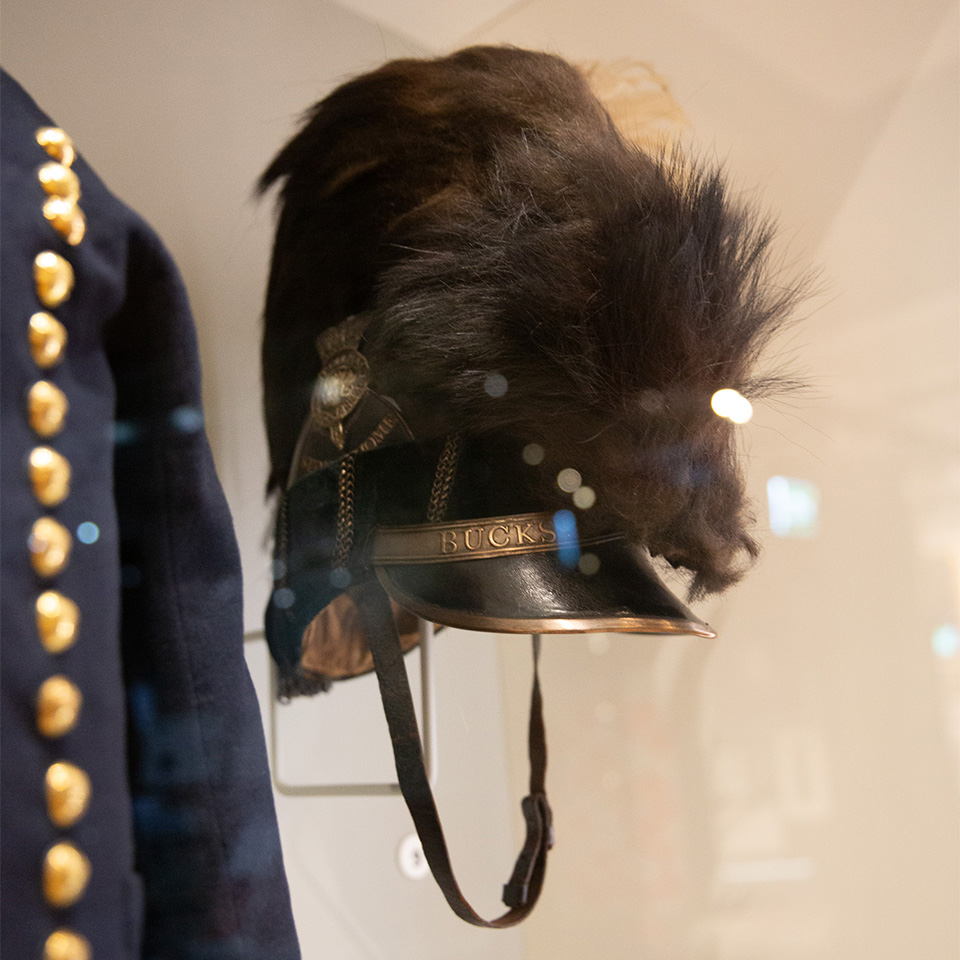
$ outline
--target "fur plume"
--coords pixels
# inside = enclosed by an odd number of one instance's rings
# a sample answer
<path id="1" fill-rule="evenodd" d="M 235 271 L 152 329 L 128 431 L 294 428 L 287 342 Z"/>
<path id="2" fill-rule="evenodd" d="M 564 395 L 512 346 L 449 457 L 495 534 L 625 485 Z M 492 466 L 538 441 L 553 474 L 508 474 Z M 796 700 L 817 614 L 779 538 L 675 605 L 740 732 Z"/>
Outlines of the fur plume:
<path id="1" fill-rule="evenodd" d="M 765 278 L 771 230 L 760 217 L 728 201 L 720 172 L 699 169 L 676 153 L 653 157 L 625 141 L 577 71 L 557 57 L 509 48 L 471 48 L 441 60 L 398 60 L 339 88 L 313 109 L 303 129 L 265 172 L 260 188 L 285 178 L 266 312 L 263 358 L 273 486 L 285 476 L 319 362 L 313 344 L 318 331 L 361 309 L 372 314 L 364 347 L 378 390 L 397 399 L 419 439 L 459 432 L 500 436 L 515 444 L 538 443 L 548 454 L 539 474 L 546 504 L 561 496 L 552 479 L 563 466 L 577 469 L 598 496 L 590 519 L 622 528 L 652 552 L 694 573 L 693 593 L 717 591 L 737 579 L 743 560 L 755 556 L 732 426 L 709 408 L 712 392 L 729 386 L 750 397 L 761 386 L 751 379 L 756 357 L 792 307 L 796 291 L 775 286 Z M 493 397 L 485 388 L 492 372 L 506 378 L 506 393 Z"/>

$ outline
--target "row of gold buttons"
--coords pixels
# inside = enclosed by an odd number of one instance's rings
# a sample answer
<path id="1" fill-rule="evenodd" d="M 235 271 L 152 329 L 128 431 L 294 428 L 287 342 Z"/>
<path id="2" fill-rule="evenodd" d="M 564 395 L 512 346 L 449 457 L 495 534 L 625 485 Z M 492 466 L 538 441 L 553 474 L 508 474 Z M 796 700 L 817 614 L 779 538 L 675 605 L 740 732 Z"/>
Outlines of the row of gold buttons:
<path id="1" fill-rule="evenodd" d="M 47 197 L 42 213 L 69 245 L 81 243 L 87 224 L 79 207 L 80 183 L 71 167 L 76 154 L 69 136 L 59 128 L 45 127 L 37 131 L 36 140 L 53 159 L 41 166 L 37 174 Z M 33 314 L 28 325 L 29 344 L 34 361 L 41 370 L 50 370 L 62 361 L 68 338 L 65 327 L 50 312 L 71 297 L 75 277 L 71 263 L 53 251 L 43 251 L 34 259 L 34 278 L 38 300 L 47 309 Z M 44 895 L 52 907 L 65 908 L 77 902 L 85 892 L 92 871 L 88 858 L 70 841 L 60 841 L 46 852 L 42 873 Z M 86 813 L 92 787 L 86 771 L 64 760 L 50 765 L 44 778 L 48 815 L 57 828 L 70 828 Z M 77 725 L 83 694 L 67 677 L 55 674 L 42 683 L 37 696 L 37 728 L 45 738 L 62 737 Z M 36 600 L 36 622 L 40 643 L 53 656 L 68 649 L 76 642 L 80 615 L 76 603 L 54 590 L 45 590 Z M 31 451 L 28 464 L 31 485 L 37 501 L 44 507 L 57 507 L 70 493 L 71 469 L 68 460 L 50 446 L 40 444 Z M 29 542 L 32 567 L 44 579 L 58 575 L 68 564 L 73 540 L 68 530 L 51 517 L 42 515 L 33 525 Z M 34 432 L 45 440 L 61 432 L 70 405 L 62 390 L 45 378 L 32 385 L 27 396 L 27 416 Z M 88 939 L 63 927 L 53 932 L 46 940 L 43 960 L 90 960 L 92 953 Z"/>

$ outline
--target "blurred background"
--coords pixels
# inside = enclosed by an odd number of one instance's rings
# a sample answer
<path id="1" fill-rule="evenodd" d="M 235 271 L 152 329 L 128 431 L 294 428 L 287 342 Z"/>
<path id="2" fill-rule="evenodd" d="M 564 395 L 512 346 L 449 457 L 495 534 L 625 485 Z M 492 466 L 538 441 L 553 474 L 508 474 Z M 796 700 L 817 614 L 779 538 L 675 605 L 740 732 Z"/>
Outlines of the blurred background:
<path id="1" fill-rule="evenodd" d="M 579 960 L 955 960 L 960 954 L 960 635 L 960 323 L 958 319 L 958 5 L 956 0 L 778 3 L 773 0 L 592 0 L 280 0 L 274 3 L 178 0 L 3 0 L 2 63 L 72 137 L 113 190 L 154 224 L 180 265 L 191 295 L 203 359 L 207 428 L 235 520 L 244 564 L 249 660 L 274 742 L 278 811 L 304 958 Z M 360 678 L 315 701 L 270 709 L 267 654 L 258 633 L 269 588 L 267 457 L 260 417 L 257 341 L 273 228 L 273 203 L 253 199 L 253 183 L 309 105 L 347 78 L 395 57 L 434 55 L 476 42 L 510 43 L 559 53 L 574 61 L 644 60 L 665 78 L 690 122 L 685 138 L 702 155 L 725 164 L 738 191 L 778 214 L 785 270 L 820 269 L 820 292 L 769 358 L 808 380 L 807 391 L 759 406 L 740 434 L 765 554 L 746 582 L 696 611 L 720 631 L 716 641 L 608 636 L 546 638 L 542 667 L 557 840 L 541 902 L 530 921 L 508 932 L 477 931 L 455 919 L 410 847 L 411 824 L 399 796 L 368 796 L 349 785 L 391 781 L 388 739 L 374 684 Z M 462 886 L 481 911 L 493 914 L 519 838 L 530 650 L 522 638 L 444 631 L 432 646 L 438 797 Z"/>

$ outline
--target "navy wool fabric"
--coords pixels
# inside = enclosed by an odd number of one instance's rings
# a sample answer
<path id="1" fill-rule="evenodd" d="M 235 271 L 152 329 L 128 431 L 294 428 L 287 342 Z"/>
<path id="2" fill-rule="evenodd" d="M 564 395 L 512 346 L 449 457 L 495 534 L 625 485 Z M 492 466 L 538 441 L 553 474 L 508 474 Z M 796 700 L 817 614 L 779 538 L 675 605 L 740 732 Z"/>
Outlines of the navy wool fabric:
<path id="1" fill-rule="evenodd" d="M 7 960 L 40 958 L 48 935 L 64 927 L 88 939 L 94 958 L 168 960 L 292 960 L 299 957 L 282 860 L 258 705 L 243 657 L 240 567 L 234 532 L 203 429 L 198 356 L 190 309 L 177 269 L 151 229 L 110 193 L 80 156 L 72 165 L 80 180 L 88 233 L 78 246 L 70 247 L 44 218 L 37 169 L 49 158 L 35 140 L 35 130 L 51 122 L 5 73 L 2 78 L 2 275 L 0 279 L 2 560 L 2 739 L 0 954 Z M 53 312 L 69 331 L 64 361 L 48 372 L 36 368 L 26 335 L 29 317 L 40 308 L 33 278 L 33 257 L 46 249 L 71 261 L 77 280 L 72 296 Z M 62 839 L 74 843 L 92 864 L 89 884 L 77 903 L 65 908 L 51 907 L 44 896 L 41 867 L 46 850 Z M 44 772 L 60 759 L 86 770 L 92 786 L 88 810 L 77 823 L 63 829 L 51 823 L 44 795 Z M 77 643 L 61 654 L 48 653 L 39 641 L 34 606 L 38 594 L 52 588 L 77 602 L 81 617 Z M 59 673 L 77 685 L 84 699 L 76 727 L 61 738 L 38 733 L 35 707 L 39 685 Z M 26 465 L 29 452 L 41 442 L 52 446 L 72 464 L 71 494 L 57 507 L 42 507 L 34 497 Z M 40 578 L 31 567 L 27 543 L 33 521 L 46 514 L 75 534 L 67 568 L 53 578 Z M 64 390 L 70 404 L 63 431 L 48 440 L 37 437 L 27 419 L 26 393 L 42 377 Z"/>

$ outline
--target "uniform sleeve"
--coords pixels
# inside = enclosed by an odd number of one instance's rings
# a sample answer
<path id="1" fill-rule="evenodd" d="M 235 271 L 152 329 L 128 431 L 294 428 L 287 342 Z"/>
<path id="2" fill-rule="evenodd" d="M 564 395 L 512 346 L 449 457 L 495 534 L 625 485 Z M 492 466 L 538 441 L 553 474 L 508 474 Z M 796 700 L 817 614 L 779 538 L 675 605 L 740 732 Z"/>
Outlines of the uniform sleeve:
<path id="1" fill-rule="evenodd" d="M 131 236 L 125 304 L 106 326 L 105 341 L 117 388 L 115 495 L 121 533 L 122 641 L 130 707 L 130 764 L 137 865 L 146 885 L 145 955 L 153 957 L 298 958 L 274 810 L 258 704 L 244 660 L 239 556 L 229 510 L 216 476 L 203 424 L 196 343 L 186 295 L 175 267 L 151 231 L 139 225 Z"/>

